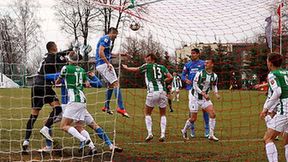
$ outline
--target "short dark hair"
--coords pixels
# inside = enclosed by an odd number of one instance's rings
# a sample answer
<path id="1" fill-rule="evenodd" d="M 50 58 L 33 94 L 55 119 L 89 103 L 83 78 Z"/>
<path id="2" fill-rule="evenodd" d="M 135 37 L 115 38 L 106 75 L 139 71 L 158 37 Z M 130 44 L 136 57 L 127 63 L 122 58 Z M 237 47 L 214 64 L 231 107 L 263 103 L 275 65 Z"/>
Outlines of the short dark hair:
<path id="1" fill-rule="evenodd" d="M 193 48 L 195 49 L 190 50 L 196 52 L 198 55 L 200 52 L 201 51 L 197 48 Z"/>
<path id="2" fill-rule="evenodd" d="M 118 33 L 118 30 L 114 27 L 110 27 L 108 30 L 108 34 L 111 33 Z"/>
<path id="3" fill-rule="evenodd" d="M 47 52 L 48 51 L 50 51 L 52 47 L 56 45 L 55 42 L 51 41 L 49 41 L 46 45 Z"/>
<path id="4" fill-rule="evenodd" d="M 269 54 L 267 59 L 269 59 L 267 60 L 273 64 L 273 66 L 278 67 L 280 67 L 282 65 L 283 59 L 282 55 L 281 55 L 277 53 L 273 53 Z"/>
<path id="5" fill-rule="evenodd" d="M 156 56 L 153 54 L 149 54 L 145 56 L 147 57 L 145 58 L 150 57 L 151 57 L 152 60 L 156 61 Z"/>
<path id="6" fill-rule="evenodd" d="M 209 57 L 205 60 L 211 60 L 212 63 L 215 64 L 215 59 L 211 57 Z"/>

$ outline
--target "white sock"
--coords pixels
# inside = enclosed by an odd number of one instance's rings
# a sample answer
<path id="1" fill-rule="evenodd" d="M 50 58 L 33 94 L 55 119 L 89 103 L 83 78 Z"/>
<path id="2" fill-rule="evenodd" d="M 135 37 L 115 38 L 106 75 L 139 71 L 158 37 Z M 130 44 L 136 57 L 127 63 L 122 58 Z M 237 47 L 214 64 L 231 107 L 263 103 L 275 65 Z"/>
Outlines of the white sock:
<path id="1" fill-rule="evenodd" d="M 74 137 L 80 140 L 80 141 L 84 141 L 87 139 L 79 133 L 74 127 L 71 127 L 68 129 L 68 133 L 72 135 Z"/>
<path id="2" fill-rule="evenodd" d="M 186 132 L 187 129 L 191 127 L 191 122 L 188 120 L 190 119 L 188 119 L 185 124 L 183 130 L 184 131 Z"/>
<path id="3" fill-rule="evenodd" d="M 209 118 L 209 135 L 212 136 L 214 135 L 214 131 L 216 123 L 216 119 L 215 118 L 211 119 L 213 118 Z"/>
<path id="4" fill-rule="evenodd" d="M 266 151 L 267 157 L 269 162 L 278 162 L 278 155 L 276 147 L 274 143 L 272 141 L 271 143 L 267 143 L 265 147 L 266 147 Z M 286 155 L 286 151 L 285 149 L 285 153 Z"/>
<path id="5" fill-rule="evenodd" d="M 86 139 L 89 139 L 91 141 L 88 146 L 92 149 L 96 147 L 95 146 L 91 139 L 89 134 L 86 130 L 82 130 L 81 133 L 82 136 L 86 137 Z"/>
<path id="6" fill-rule="evenodd" d="M 176 96 L 177 100 L 179 100 L 179 92 Z"/>
<path id="7" fill-rule="evenodd" d="M 161 127 L 161 137 L 165 137 L 166 127 L 167 119 L 166 121 L 166 116 L 161 116 L 160 129 Z"/>
<path id="8" fill-rule="evenodd" d="M 146 126 L 148 133 L 148 135 L 152 135 L 152 120 L 151 116 L 147 115 L 146 117 L 145 115 L 145 120 Z"/>
<path id="9" fill-rule="evenodd" d="M 286 162 L 288 161 L 288 144 L 287 144 L 283 147 L 285 147 L 285 154 Z"/>

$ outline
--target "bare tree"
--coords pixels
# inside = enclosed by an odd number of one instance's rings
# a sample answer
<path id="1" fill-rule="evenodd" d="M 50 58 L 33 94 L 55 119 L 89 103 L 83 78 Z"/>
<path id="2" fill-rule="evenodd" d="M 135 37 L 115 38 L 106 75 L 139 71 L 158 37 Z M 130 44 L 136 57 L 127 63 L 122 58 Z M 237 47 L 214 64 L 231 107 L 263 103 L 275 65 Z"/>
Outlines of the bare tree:
<path id="1" fill-rule="evenodd" d="M 24 57 L 23 56 L 20 51 L 19 44 L 18 44 L 20 40 L 18 36 L 18 30 L 13 19 L 8 15 L 3 15 L 5 16 L 1 16 L 0 21 L 0 56 L 3 63 L 2 62 L 1 68 L 1 72 L 9 76 L 13 74 L 14 74 L 15 65 L 20 64 L 21 64 Z"/>
<path id="2" fill-rule="evenodd" d="M 20 41 L 18 42 L 18 46 L 21 48 L 20 52 L 23 56 L 23 63 L 27 65 L 28 65 L 28 58 L 37 58 L 32 56 L 33 54 L 34 56 L 36 52 L 39 52 L 39 44 L 41 36 L 41 32 L 39 23 L 39 20 L 35 14 L 37 10 L 37 6 L 39 5 L 37 1 L 25 0 L 15 0 L 12 6 L 13 11 L 16 16 L 15 21 L 16 19 L 16 24 L 18 31 L 18 36 Z M 36 68 L 30 70 L 33 70 L 27 72 L 30 73 L 35 72 Z M 37 63 L 37 59 L 32 62 L 36 61 Z"/>

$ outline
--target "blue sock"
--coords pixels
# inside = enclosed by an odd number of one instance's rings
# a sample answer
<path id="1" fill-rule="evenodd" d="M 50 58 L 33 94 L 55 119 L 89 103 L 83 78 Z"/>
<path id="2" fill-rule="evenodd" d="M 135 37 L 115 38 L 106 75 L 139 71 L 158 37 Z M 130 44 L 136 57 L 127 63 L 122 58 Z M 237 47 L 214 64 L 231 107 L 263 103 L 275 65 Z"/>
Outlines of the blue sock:
<path id="1" fill-rule="evenodd" d="M 205 125 L 205 133 L 209 133 L 209 114 L 207 112 L 203 112 L 203 117 Z"/>
<path id="2" fill-rule="evenodd" d="M 191 134 L 195 135 L 195 127 L 194 123 L 195 122 L 191 123 L 191 128 L 190 126 L 191 130 Z"/>
<path id="3" fill-rule="evenodd" d="M 123 110 L 124 108 L 122 97 L 122 94 L 120 88 L 114 88 L 115 99 L 116 97 L 117 99 L 118 107 Z"/>
<path id="4" fill-rule="evenodd" d="M 96 129 L 95 130 L 95 131 L 99 137 L 100 138 L 109 146 L 112 144 L 111 140 L 109 138 L 104 132 L 102 128 L 98 128 Z"/>
<path id="5" fill-rule="evenodd" d="M 106 92 L 105 106 L 107 108 L 109 108 L 111 97 L 112 97 L 113 89 L 107 89 Z"/>
<path id="6" fill-rule="evenodd" d="M 46 139 L 45 138 L 46 146 L 51 147 L 52 147 L 52 142 L 50 140 Z M 50 127 L 49 132 L 50 136 L 52 136 L 52 129 Z"/>

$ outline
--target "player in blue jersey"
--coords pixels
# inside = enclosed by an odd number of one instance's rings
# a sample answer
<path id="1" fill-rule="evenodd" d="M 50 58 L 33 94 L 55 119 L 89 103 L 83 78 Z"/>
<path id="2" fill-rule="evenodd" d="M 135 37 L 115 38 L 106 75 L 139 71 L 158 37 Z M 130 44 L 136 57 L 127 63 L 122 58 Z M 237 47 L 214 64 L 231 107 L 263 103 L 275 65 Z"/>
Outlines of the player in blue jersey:
<path id="1" fill-rule="evenodd" d="M 96 69 L 104 78 L 108 84 L 108 87 L 106 93 L 105 105 L 102 109 L 102 111 L 106 112 L 109 114 L 113 115 L 113 112 L 111 111 L 109 106 L 113 91 L 117 100 L 118 107 L 117 108 L 117 112 L 121 114 L 125 117 L 129 118 L 129 116 L 123 104 L 122 95 L 121 91 L 119 87 L 119 82 L 114 68 L 112 64 L 110 63 L 111 59 L 111 50 L 112 42 L 116 39 L 118 32 L 116 28 L 111 27 L 108 31 L 108 34 L 101 37 L 97 45 L 96 54 Z"/>
<path id="2" fill-rule="evenodd" d="M 186 84 L 186 90 L 190 91 L 189 92 L 188 96 L 189 100 L 189 109 L 191 109 L 192 103 L 191 105 L 192 97 L 191 91 L 193 88 L 193 80 L 197 72 L 203 70 L 205 67 L 205 61 L 199 59 L 200 53 L 199 49 L 195 48 L 191 50 L 191 61 L 188 62 L 184 65 L 181 78 Z M 203 115 L 205 126 L 205 137 L 208 138 L 209 136 L 209 116 L 207 112 L 203 111 Z M 191 125 L 191 137 L 194 138 L 195 136 L 195 127 L 193 122 Z"/>

